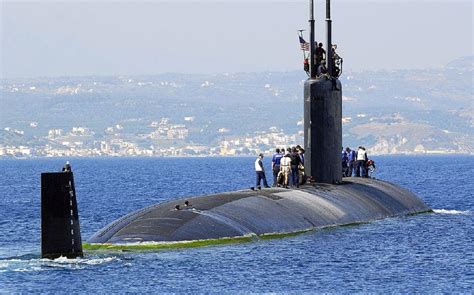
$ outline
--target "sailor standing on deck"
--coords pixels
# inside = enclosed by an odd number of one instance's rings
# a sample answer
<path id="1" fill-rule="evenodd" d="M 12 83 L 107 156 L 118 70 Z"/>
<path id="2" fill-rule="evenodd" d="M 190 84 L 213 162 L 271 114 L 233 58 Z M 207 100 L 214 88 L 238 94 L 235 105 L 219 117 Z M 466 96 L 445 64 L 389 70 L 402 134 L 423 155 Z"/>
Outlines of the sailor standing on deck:
<path id="1" fill-rule="evenodd" d="M 291 158 L 291 185 L 294 186 L 299 187 L 299 168 L 298 168 L 301 163 L 301 159 L 296 149 L 296 147 L 292 147 L 290 156 Z"/>
<path id="2" fill-rule="evenodd" d="M 280 161 L 283 156 L 284 155 L 280 153 L 280 149 L 278 148 L 277 148 L 275 153 L 272 158 L 272 163 L 273 181 L 273 187 L 275 187 L 277 186 L 277 182 L 278 174 L 280 170 Z"/>
<path id="3" fill-rule="evenodd" d="M 347 176 L 348 172 L 348 154 L 346 150 L 342 147 L 341 157 L 342 165 L 342 173 L 343 177 Z"/>
<path id="4" fill-rule="evenodd" d="M 296 146 L 300 158 L 301 160 L 301 162 L 298 167 L 299 172 L 298 175 L 298 180 L 300 185 L 304 184 L 306 181 L 306 177 L 304 167 L 304 156 L 305 150 L 299 145 Z"/>
<path id="5" fill-rule="evenodd" d="M 288 189 L 288 185 L 291 172 L 291 158 L 289 148 L 285 156 L 281 159 L 280 164 L 280 169 L 283 175 L 283 186 Z"/>
<path id="6" fill-rule="evenodd" d="M 266 178 L 264 168 L 262 159 L 264 157 L 262 153 L 261 152 L 255 162 L 256 178 L 256 188 L 260 190 L 261 188 L 260 184 L 261 180 L 263 180 L 263 184 L 265 188 L 269 188 Z"/>
<path id="7" fill-rule="evenodd" d="M 70 172 L 72 171 L 71 166 L 69 161 L 66 161 L 66 162 L 62 169 L 62 172 Z"/>
<path id="8" fill-rule="evenodd" d="M 362 176 L 363 177 L 367 177 L 366 161 L 368 160 L 366 151 L 364 147 L 360 146 L 359 147 L 357 154 L 356 169 L 356 175 L 354 176 L 358 177 Z"/>
<path id="9" fill-rule="evenodd" d="M 348 147 L 346 147 L 346 151 L 348 155 L 348 174 L 345 176 L 350 177 L 353 175 L 355 169 L 356 161 L 356 155 L 357 155 L 355 150 L 352 150 Z"/>

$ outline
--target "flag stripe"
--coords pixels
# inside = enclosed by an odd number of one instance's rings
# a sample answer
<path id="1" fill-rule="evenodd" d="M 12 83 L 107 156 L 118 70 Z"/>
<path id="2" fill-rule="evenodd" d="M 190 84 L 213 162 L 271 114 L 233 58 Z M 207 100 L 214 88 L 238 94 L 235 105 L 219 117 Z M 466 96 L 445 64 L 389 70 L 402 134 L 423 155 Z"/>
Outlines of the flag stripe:
<path id="1" fill-rule="evenodd" d="M 309 43 L 304 40 L 300 35 L 299 38 L 299 39 L 301 50 L 308 51 L 309 51 Z"/>

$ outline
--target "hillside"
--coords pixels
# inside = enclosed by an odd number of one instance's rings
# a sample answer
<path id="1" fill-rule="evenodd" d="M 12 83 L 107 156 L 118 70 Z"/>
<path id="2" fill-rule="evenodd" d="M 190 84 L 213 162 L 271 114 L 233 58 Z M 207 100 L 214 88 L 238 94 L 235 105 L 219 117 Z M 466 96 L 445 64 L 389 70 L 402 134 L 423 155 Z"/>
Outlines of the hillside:
<path id="1" fill-rule="evenodd" d="M 76 77 L 3 80 L 0 87 L 0 141 L 4 149 L 22 146 L 35 150 L 45 146 L 90 149 L 102 150 L 101 144 L 109 145 L 120 139 L 137 147 L 151 147 L 155 150 L 173 147 L 179 149 L 190 145 L 223 150 L 223 145 L 243 153 L 270 149 L 284 140 L 301 142 L 301 124 L 303 107 L 302 84 L 307 77 L 302 71 L 288 72 L 243 73 L 233 74 L 209 75 L 164 74 L 152 76 Z M 374 153 L 384 154 L 399 153 L 474 153 L 473 56 L 454 60 L 442 68 L 414 70 L 347 72 L 342 74 L 343 92 L 343 145 L 365 145 Z M 237 142 L 263 135 L 271 138 L 256 146 L 230 147 Z M 83 128 L 73 132 L 73 127 Z"/>

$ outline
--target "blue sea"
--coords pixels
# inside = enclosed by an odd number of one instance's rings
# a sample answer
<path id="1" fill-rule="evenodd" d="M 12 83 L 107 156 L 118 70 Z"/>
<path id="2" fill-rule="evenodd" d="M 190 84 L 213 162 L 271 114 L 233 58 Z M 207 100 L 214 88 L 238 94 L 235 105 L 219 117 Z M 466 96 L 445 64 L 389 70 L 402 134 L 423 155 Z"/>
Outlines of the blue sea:
<path id="1" fill-rule="evenodd" d="M 414 192 L 432 208 L 435 213 L 387 219 L 360 225 L 320 230 L 292 237 L 246 243 L 152 252 L 87 252 L 84 259 L 40 259 L 40 172 L 59 171 L 66 159 L 0 160 L 0 293 L 122 293 L 126 292 L 141 293 L 262 293 L 267 292 L 290 293 L 474 293 L 474 156 L 434 156 L 428 157 L 386 156 L 374 158 L 378 167 L 374 177 L 397 183 Z M 70 160 L 74 171 L 83 241 L 110 222 L 132 211 L 166 200 L 246 188 L 254 185 L 253 158 L 75 158 Z M 263 159 L 269 171 L 269 158 Z"/>

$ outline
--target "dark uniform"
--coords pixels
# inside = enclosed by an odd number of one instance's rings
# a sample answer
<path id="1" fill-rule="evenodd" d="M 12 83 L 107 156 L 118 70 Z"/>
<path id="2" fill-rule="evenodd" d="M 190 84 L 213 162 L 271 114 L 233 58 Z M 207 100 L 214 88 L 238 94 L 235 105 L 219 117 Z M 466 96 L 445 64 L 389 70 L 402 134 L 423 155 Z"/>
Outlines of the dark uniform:
<path id="1" fill-rule="evenodd" d="M 300 156 L 296 150 L 296 148 L 293 148 L 292 151 L 291 155 L 290 153 L 291 163 L 291 182 L 293 186 L 299 187 L 299 164 L 301 163 L 301 159 Z"/>
<path id="2" fill-rule="evenodd" d="M 273 181 L 273 186 L 277 186 L 277 182 L 278 174 L 280 171 L 280 165 L 281 159 L 284 155 L 280 153 L 280 151 L 281 150 L 277 149 L 275 154 L 273 155 L 272 159 L 272 163 Z"/>
<path id="3" fill-rule="evenodd" d="M 320 42 L 318 46 L 315 50 L 315 54 L 316 62 L 315 60 L 316 68 L 318 68 L 322 65 L 322 61 L 324 60 L 326 53 L 324 49 L 323 48 L 323 44 L 321 43 Z M 318 72 L 320 72 L 319 69 Z"/>

